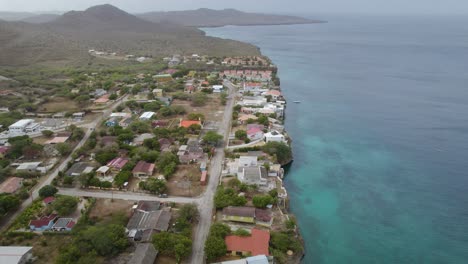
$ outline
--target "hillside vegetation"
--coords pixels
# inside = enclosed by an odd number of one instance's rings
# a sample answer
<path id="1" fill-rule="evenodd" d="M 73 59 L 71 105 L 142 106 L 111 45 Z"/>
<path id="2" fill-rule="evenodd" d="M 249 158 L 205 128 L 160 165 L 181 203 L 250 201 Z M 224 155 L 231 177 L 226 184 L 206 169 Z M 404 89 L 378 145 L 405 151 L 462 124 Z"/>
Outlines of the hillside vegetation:
<path id="1" fill-rule="evenodd" d="M 181 54 L 190 54 L 194 53 L 219 56 L 259 55 L 259 50 L 255 46 L 240 42 L 208 37 L 200 30 L 167 22 L 155 23 L 144 20 L 110 5 L 103 5 L 90 8 L 84 11 L 71 11 L 50 22 L 39 24 L 0 21 L 0 66 L 15 66 L 51 62 L 62 64 L 75 63 L 86 63 L 90 58 L 88 50 L 93 49 L 139 56 L 161 57 L 176 53 Z"/>

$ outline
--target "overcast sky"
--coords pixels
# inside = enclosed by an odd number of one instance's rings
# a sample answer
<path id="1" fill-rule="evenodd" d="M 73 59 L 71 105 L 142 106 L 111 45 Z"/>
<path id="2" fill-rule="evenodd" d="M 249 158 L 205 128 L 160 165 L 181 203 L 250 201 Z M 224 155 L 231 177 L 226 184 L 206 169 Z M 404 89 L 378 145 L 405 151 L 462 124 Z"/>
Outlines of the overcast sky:
<path id="1" fill-rule="evenodd" d="M 456 13 L 460 14 L 468 14 L 468 0 L 236 0 L 232 1 L 224 0 L 70 0 L 0 0 L 0 11 L 58 11 L 81 10 L 94 5 L 108 3 L 132 13 L 141 12 L 180 10 L 195 9 L 203 7 L 218 9 L 227 8 L 234 8 L 246 11 L 257 11 L 281 13 L 368 13 L 377 14 L 384 13 L 405 14 L 414 13 L 435 14 L 439 13 L 444 14 Z"/>

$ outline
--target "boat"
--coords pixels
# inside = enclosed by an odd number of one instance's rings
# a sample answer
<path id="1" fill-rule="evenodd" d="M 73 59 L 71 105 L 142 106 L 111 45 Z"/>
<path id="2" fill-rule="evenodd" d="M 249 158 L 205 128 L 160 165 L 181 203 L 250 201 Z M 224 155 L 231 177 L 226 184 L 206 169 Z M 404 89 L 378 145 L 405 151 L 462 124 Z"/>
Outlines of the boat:
<path id="1" fill-rule="evenodd" d="M 292 101 L 295 103 L 301 103 L 301 101 Z"/>

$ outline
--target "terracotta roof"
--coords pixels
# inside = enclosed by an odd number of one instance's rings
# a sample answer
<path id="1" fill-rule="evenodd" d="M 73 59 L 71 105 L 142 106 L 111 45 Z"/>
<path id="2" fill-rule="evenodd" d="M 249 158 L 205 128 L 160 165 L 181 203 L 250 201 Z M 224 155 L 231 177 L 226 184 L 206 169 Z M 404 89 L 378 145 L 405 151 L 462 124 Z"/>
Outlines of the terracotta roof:
<path id="1" fill-rule="evenodd" d="M 270 210 L 260 209 L 256 208 L 258 209 L 255 209 L 255 216 L 256 220 L 258 220 L 264 222 L 270 222 L 272 218 L 272 215 Z"/>
<path id="2" fill-rule="evenodd" d="M 256 134 L 256 133 L 261 132 L 263 133 L 263 131 L 257 127 L 254 127 L 250 129 L 247 131 L 248 136 L 249 135 Z"/>
<path id="3" fill-rule="evenodd" d="M 43 201 L 45 204 L 49 204 L 53 202 L 55 199 L 55 197 L 51 196 L 44 198 Z"/>
<path id="4" fill-rule="evenodd" d="M 188 128 L 192 125 L 201 125 L 201 121 L 197 120 L 183 120 L 180 122 L 180 126 L 183 127 Z"/>
<path id="5" fill-rule="evenodd" d="M 114 159 L 109 162 L 108 162 L 107 166 L 110 167 L 118 169 L 122 169 L 128 162 L 129 160 L 125 158 L 124 158 L 119 157 Z"/>
<path id="6" fill-rule="evenodd" d="M 279 96 L 281 95 L 281 92 L 277 90 L 269 90 L 266 94 L 266 95 L 270 95 Z"/>
<path id="7" fill-rule="evenodd" d="M 15 177 L 11 177 L 6 180 L 0 185 L 0 193 L 13 193 L 17 191 L 21 186 L 22 178 Z"/>
<path id="8" fill-rule="evenodd" d="M 226 236 L 225 240 L 228 252 L 229 251 L 246 252 L 250 252 L 252 256 L 261 255 L 269 255 L 269 245 L 270 235 L 268 231 L 261 230 L 254 228 L 251 232 L 251 236 L 246 237 L 236 236 L 232 235 Z"/>
<path id="9" fill-rule="evenodd" d="M 0 153 L 2 154 L 6 154 L 9 148 L 5 146 L 0 146 Z"/>
<path id="10" fill-rule="evenodd" d="M 52 214 L 48 216 L 44 216 L 41 218 L 36 220 L 32 220 L 30 221 L 30 225 L 34 226 L 35 228 L 39 228 L 45 226 L 47 226 L 50 222 L 51 221 L 56 220 L 54 219 L 58 217 L 57 216 L 56 214 Z"/>
<path id="11" fill-rule="evenodd" d="M 135 173 L 141 173 L 139 172 L 145 173 L 152 174 L 153 170 L 154 170 L 155 164 L 151 163 L 148 163 L 144 161 L 139 161 L 135 167 L 134 168 L 132 172 Z"/>
<path id="12" fill-rule="evenodd" d="M 255 208 L 253 207 L 241 207 L 229 206 L 223 209 L 223 214 L 226 215 L 236 216 L 245 217 L 255 217 Z"/>

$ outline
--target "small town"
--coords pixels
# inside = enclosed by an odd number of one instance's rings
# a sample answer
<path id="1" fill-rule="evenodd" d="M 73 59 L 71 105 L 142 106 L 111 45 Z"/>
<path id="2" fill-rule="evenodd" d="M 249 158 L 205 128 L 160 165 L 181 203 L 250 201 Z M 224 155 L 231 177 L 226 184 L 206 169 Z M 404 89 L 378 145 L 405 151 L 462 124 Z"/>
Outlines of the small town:
<path id="1" fill-rule="evenodd" d="M 71 69 L 60 72 L 42 72 L 40 79 L 25 72 L 1 80 L 0 85 L 0 99 L 2 106 L 0 116 L 0 180 L 1 244 L 19 259 L 36 263 L 231 263 L 298 263 L 304 252 L 295 218 L 288 213 L 288 194 L 283 185 L 285 166 L 292 162 L 291 140 L 284 127 L 286 100 L 282 95 L 276 67 L 265 57 L 212 57 L 197 55 L 173 55 L 160 59 L 90 49 L 89 53 L 104 60 L 121 59 L 132 65 L 126 69 L 114 69 L 92 71 Z M 51 92 L 37 88 L 44 85 L 54 87 Z"/>

